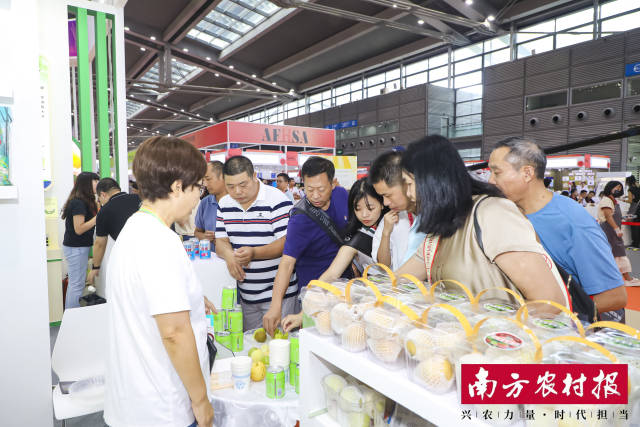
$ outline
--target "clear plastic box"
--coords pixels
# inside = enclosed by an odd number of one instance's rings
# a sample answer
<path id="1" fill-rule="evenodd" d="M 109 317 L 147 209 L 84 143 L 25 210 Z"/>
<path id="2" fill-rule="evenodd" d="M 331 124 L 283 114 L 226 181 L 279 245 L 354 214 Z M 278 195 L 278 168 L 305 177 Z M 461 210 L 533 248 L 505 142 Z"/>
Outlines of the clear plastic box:
<path id="1" fill-rule="evenodd" d="M 347 381 L 342 376 L 335 374 L 329 374 L 324 377 L 322 381 L 322 386 L 324 391 L 327 410 L 331 417 L 336 420 L 338 419 L 338 398 L 343 388 L 347 386 Z"/>
<path id="2" fill-rule="evenodd" d="M 360 386 L 348 385 L 341 390 L 338 400 L 338 418 L 337 420 L 340 426 L 345 427 L 370 427 L 371 419 L 365 408 L 365 396 Z"/>
<path id="3" fill-rule="evenodd" d="M 343 281 L 330 284 L 315 280 L 310 282 L 308 286 L 303 289 L 301 293 L 303 318 L 304 327 L 319 335 L 325 336 L 329 336 L 333 335 L 330 312 L 334 306 L 344 301 L 344 290 L 339 287 L 344 285 Z"/>

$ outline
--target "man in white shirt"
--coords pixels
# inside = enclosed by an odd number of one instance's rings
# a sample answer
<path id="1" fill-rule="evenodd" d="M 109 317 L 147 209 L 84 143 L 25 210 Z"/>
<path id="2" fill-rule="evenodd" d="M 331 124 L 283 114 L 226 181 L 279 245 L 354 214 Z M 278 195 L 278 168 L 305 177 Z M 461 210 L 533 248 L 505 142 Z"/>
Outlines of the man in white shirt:
<path id="1" fill-rule="evenodd" d="M 304 197 L 304 191 L 300 188 L 297 187 L 294 178 L 290 178 L 289 181 L 289 189 L 293 197 L 293 201 L 294 203 L 300 200 Z"/>
<path id="2" fill-rule="evenodd" d="M 235 156 L 226 161 L 223 171 L 225 183 L 229 194 L 223 197 L 219 202 L 216 230 L 216 254 L 226 261 L 229 272 L 238 282 L 238 297 L 243 313 L 243 326 L 245 330 L 260 328 L 263 317 L 270 307 L 274 282 L 283 251 L 292 203 L 280 190 L 262 183 L 257 177 L 251 161 L 243 156 Z M 295 313 L 298 287 L 295 273 L 289 281 L 282 305 L 282 316 Z"/>
<path id="3" fill-rule="evenodd" d="M 289 188 L 289 180 L 290 180 L 289 176 L 285 173 L 281 173 L 277 175 L 276 184 L 277 184 L 277 188 L 281 191 L 293 202 L 293 194 Z"/>
<path id="4" fill-rule="evenodd" d="M 420 221 L 416 221 L 415 207 L 407 197 L 402 177 L 401 158 L 401 152 L 391 151 L 380 155 L 374 162 L 369 173 L 369 178 L 377 193 L 382 196 L 384 205 L 390 209 L 377 229 L 372 242 L 372 256 L 374 261 L 386 265 L 395 271 L 399 269 L 416 251 L 420 244 L 424 241 L 425 235 L 416 231 Z"/>

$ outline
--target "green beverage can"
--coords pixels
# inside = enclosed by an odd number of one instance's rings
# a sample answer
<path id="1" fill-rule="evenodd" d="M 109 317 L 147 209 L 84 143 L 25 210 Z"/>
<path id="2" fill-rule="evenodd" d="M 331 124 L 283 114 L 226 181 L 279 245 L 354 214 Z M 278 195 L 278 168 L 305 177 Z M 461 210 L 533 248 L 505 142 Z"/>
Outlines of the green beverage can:
<path id="1" fill-rule="evenodd" d="M 228 330 L 232 333 L 243 333 L 243 313 L 237 309 L 232 311 L 228 311 Z"/>
<path id="2" fill-rule="evenodd" d="M 283 367 L 276 366 L 276 367 L 268 367 L 265 379 L 266 385 L 266 394 L 267 398 L 274 399 L 280 399 L 284 398 L 285 394 L 285 373 Z"/>
<path id="3" fill-rule="evenodd" d="M 298 364 L 296 364 L 295 377 L 295 392 L 298 394 L 300 394 L 300 365 Z"/>
<path id="4" fill-rule="evenodd" d="M 231 340 L 230 333 L 226 331 L 215 332 L 215 338 L 217 342 L 224 346 L 228 348 L 230 348 Z"/>
<path id="5" fill-rule="evenodd" d="M 214 314 L 213 315 L 213 326 L 215 333 L 221 332 L 225 330 L 225 325 L 223 311 L 221 310 Z"/>
<path id="6" fill-rule="evenodd" d="M 296 370 L 297 364 L 292 362 L 289 366 L 289 383 L 290 385 L 295 387 Z"/>
<path id="7" fill-rule="evenodd" d="M 297 332 L 294 332 L 289 334 L 290 347 L 290 361 L 292 364 L 295 363 L 299 363 L 299 337 Z"/>
<path id="8" fill-rule="evenodd" d="M 230 333 L 230 350 L 233 352 L 241 352 L 243 349 L 243 333 L 241 332 L 239 333 Z"/>
<path id="9" fill-rule="evenodd" d="M 235 295 L 236 291 L 235 287 L 224 287 L 222 291 L 222 299 L 221 308 L 226 310 L 234 308 L 236 302 Z"/>

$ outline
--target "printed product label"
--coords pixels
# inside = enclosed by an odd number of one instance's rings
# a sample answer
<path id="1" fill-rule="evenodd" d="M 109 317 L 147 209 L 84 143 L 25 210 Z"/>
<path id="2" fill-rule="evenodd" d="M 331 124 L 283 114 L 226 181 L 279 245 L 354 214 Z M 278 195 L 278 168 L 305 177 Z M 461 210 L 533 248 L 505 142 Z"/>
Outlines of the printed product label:
<path id="1" fill-rule="evenodd" d="M 438 298 L 445 301 L 456 301 L 465 299 L 465 297 L 463 294 L 455 293 L 443 292 L 438 295 Z"/>
<path id="2" fill-rule="evenodd" d="M 611 336 L 606 339 L 607 343 L 611 345 L 620 349 L 629 350 L 640 350 L 640 340 L 629 336 L 615 335 L 617 336 Z"/>
<path id="3" fill-rule="evenodd" d="M 503 350 L 516 350 L 523 346 L 523 340 L 517 336 L 509 332 L 494 332 L 496 333 L 491 333 L 485 336 L 484 341 L 487 345 Z"/>
<path id="4" fill-rule="evenodd" d="M 567 329 L 569 326 L 565 323 L 557 320 L 551 319 L 534 319 L 533 321 L 534 325 L 543 329 L 552 330 L 558 330 Z"/>
<path id="5" fill-rule="evenodd" d="M 483 307 L 484 307 L 485 310 L 494 312 L 499 313 L 515 313 L 516 311 L 513 306 L 509 305 L 510 304 L 498 303 L 485 303 Z"/>

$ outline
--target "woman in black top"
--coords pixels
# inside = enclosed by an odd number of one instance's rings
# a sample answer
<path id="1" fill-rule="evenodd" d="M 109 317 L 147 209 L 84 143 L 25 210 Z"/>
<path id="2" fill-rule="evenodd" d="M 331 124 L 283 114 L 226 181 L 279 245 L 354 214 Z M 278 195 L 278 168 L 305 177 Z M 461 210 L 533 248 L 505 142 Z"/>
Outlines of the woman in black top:
<path id="1" fill-rule="evenodd" d="M 96 173 L 88 172 L 82 172 L 77 177 L 73 188 L 63 208 L 61 217 L 65 222 L 65 231 L 63 243 L 63 251 L 68 267 L 68 284 L 65 301 L 65 308 L 79 307 L 79 300 L 85 286 L 89 254 L 93 243 L 93 238 L 97 212 L 97 206 L 95 198 L 95 192 L 99 177 Z"/>
<path id="2" fill-rule="evenodd" d="M 626 213 L 629 215 L 638 215 L 638 213 L 640 206 L 640 188 L 637 184 L 635 176 L 632 175 L 626 178 L 626 183 L 628 194 L 628 201 L 631 205 L 629 211 Z M 631 226 L 632 243 L 631 246 L 636 248 L 640 247 L 640 226 Z M 633 218 L 631 221 L 636 222 L 638 218 Z"/>

